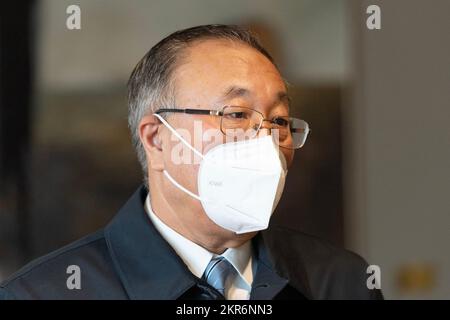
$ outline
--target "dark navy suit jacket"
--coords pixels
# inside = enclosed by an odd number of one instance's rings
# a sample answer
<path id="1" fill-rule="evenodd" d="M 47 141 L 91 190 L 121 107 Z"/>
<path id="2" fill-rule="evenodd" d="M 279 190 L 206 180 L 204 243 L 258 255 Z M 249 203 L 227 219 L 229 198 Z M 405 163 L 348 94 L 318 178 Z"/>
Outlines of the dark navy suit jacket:
<path id="1" fill-rule="evenodd" d="M 141 186 L 106 227 L 97 232 L 30 263 L 14 274 L 0 285 L 0 299 L 224 299 L 217 291 L 191 273 L 181 259 L 153 226 L 144 209 L 144 203 L 147 193 L 146 187 Z M 252 239 L 257 261 L 257 269 L 252 286 L 251 299 L 377 299 L 382 298 L 380 290 L 369 290 L 366 285 L 368 274 L 366 274 L 367 263 L 358 255 L 332 246 L 314 237 L 295 231 L 278 227 L 273 227 Z M 72 265 L 80 266 L 80 289 L 69 289 L 67 285 L 68 274 L 66 269 Z"/>

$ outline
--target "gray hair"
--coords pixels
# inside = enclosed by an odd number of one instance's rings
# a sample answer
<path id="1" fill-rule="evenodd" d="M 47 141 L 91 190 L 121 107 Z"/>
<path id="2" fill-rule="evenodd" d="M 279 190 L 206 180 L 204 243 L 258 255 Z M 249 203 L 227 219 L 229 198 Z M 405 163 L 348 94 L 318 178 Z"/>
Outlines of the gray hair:
<path id="1" fill-rule="evenodd" d="M 199 40 L 214 39 L 221 39 L 234 41 L 244 43 L 260 52 L 265 56 L 275 65 L 272 57 L 260 44 L 255 36 L 248 30 L 238 26 L 230 25 L 221 25 L 214 24 L 193 27 L 175 32 L 171 34 L 152 47 L 138 63 L 135 67 L 130 76 L 128 83 L 128 123 L 131 133 L 133 145 L 136 150 L 138 159 L 142 168 L 144 176 L 144 184 L 148 189 L 148 172 L 146 154 L 140 139 L 138 126 L 142 118 L 149 113 L 153 113 L 159 108 L 175 108 L 175 89 L 172 79 L 172 75 L 177 66 L 181 63 L 185 49 L 194 42 Z"/>

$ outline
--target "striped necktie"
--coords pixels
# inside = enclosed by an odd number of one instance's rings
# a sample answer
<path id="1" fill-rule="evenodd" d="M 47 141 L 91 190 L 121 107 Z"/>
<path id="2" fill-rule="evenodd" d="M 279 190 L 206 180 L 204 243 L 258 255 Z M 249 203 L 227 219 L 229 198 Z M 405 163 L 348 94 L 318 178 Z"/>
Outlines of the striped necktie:
<path id="1" fill-rule="evenodd" d="M 218 291 L 225 297 L 225 291 L 230 285 L 237 273 L 234 267 L 225 258 L 220 256 L 212 259 L 211 260 L 206 268 L 202 278 L 204 280 Z"/>

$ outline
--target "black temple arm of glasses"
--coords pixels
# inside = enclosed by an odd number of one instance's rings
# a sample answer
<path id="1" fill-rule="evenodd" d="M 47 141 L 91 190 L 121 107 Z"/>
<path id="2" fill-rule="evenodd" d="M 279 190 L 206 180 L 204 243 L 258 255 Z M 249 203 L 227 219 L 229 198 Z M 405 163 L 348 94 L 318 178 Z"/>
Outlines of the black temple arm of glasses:
<path id="1" fill-rule="evenodd" d="M 154 113 L 158 114 L 166 112 L 184 113 L 189 114 L 198 114 L 207 115 L 211 114 L 211 111 L 213 110 L 195 109 L 175 109 L 161 108 L 163 109 L 159 109 Z"/>
<path id="2" fill-rule="evenodd" d="M 290 130 L 291 132 L 304 133 L 310 133 L 312 130 L 308 128 L 309 129 L 301 128 L 291 128 Z"/>

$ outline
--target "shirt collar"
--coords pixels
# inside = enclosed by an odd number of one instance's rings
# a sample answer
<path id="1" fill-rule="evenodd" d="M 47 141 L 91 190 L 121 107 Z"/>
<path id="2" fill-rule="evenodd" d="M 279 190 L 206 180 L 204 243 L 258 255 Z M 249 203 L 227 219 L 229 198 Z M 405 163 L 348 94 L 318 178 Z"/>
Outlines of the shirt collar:
<path id="1" fill-rule="evenodd" d="M 221 255 L 229 261 L 238 272 L 239 275 L 245 283 L 250 288 L 253 281 L 253 275 L 255 270 L 254 265 L 254 260 L 252 256 L 252 248 L 251 241 L 248 241 L 239 247 L 235 248 L 229 248 Z"/>
<path id="2" fill-rule="evenodd" d="M 161 235 L 171 246 L 181 258 L 192 273 L 200 279 L 209 262 L 213 256 L 213 254 L 204 248 L 189 240 L 168 226 L 162 221 L 159 218 L 154 212 L 151 207 L 150 196 L 148 195 L 145 202 L 145 209 L 155 227 Z"/>
<path id="3" fill-rule="evenodd" d="M 165 224 L 154 212 L 151 206 L 150 194 L 148 194 L 145 203 L 145 209 L 155 227 L 161 235 L 171 246 L 180 257 L 192 273 L 200 279 L 211 259 L 218 256 L 222 256 L 230 262 L 236 270 L 246 285 L 250 288 L 253 280 L 252 261 L 252 250 L 251 241 L 248 241 L 239 247 L 235 248 L 228 248 L 222 255 L 217 255 L 198 245 L 177 232 Z"/>

